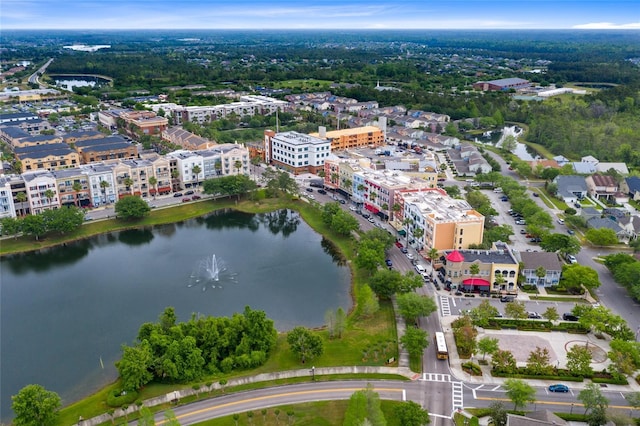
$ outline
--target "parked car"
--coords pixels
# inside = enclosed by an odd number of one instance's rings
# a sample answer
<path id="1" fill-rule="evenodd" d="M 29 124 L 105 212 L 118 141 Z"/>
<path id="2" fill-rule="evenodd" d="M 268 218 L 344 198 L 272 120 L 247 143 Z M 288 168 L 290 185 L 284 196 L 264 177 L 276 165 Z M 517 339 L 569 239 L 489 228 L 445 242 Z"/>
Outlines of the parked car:
<path id="1" fill-rule="evenodd" d="M 395 243 L 396 247 L 401 248 L 403 247 L 403 245 L 400 241 L 396 241 Z"/>
<path id="2" fill-rule="evenodd" d="M 355 206 L 349 206 L 349 210 L 352 211 L 354 211 L 354 213 L 357 209 Z"/>
<path id="3" fill-rule="evenodd" d="M 375 223 L 375 219 L 373 217 L 370 217 L 366 219 L 371 223 Z"/>
<path id="4" fill-rule="evenodd" d="M 316 191 L 320 194 L 326 194 L 326 191 L 323 189 L 319 189 Z"/>
<path id="5" fill-rule="evenodd" d="M 568 228 L 567 233 L 570 235 L 574 235 L 575 233 L 573 230 L 569 229 Z"/>
<path id="6" fill-rule="evenodd" d="M 531 319 L 542 319 L 542 316 L 536 312 L 528 312 L 528 318 Z"/>
<path id="7" fill-rule="evenodd" d="M 202 197 L 198 195 L 194 195 L 190 198 L 195 201 L 196 200 L 202 199 L 200 198 Z"/>
<path id="8" fill-rule="evenodd" d="M 306 191 L 311 193 L 312 191 L 313 193 L 313 189 L 311 188 L 306 188 Z"/>
<path id="9" fill-rule="evenodd" d="M 193 190 L 189 190 L 185 192 L 184 195 L 193 195 L 194 193 L 194 191 Z"/>
<path id="10" fill-rule="evenodd" d="M 393 265 L 391 259 L 386 259 L 385 262 L 388 267 L 392 267 Z"/>
<path id="11" fill-rule="evenodd" d="M 559 224 L 564 224 L 564 222 L 565 224 L 564 219 L 561 219 L 561 218 L 557 220 Z"/>
<path id="12" fill-rule="evenodd" d="M 550 385 L 548 389 L 551 392 L 560 392 L 565 393 L 569 392 L 569 387 L 563 384 L 553 384 L 555 385 Z"/>
<path id="13" fill-rule="evenodd" d="M 401 247 L 400 250 L 402 253 L 407 254 L 408 252 L 408 251 L 405 247 Z"/>
<path id="14" fill-rule="evenodd" d="M 183 203 L 188 202 L 192 201 L 191 200 L 190 198 L 186 197 L 182 199 L 182 201 Z"/>
<path id="15" fill-rule="evenodd" d="M 405 253 L 407 258 L 410 260 L 414 260 L 414 255 L 410 253 Z"/>
<path id="16" fill-rule="evenodd" d="M 177 192 L 173 194 L 173 197 L 176 198 L 182 197 L 184 195 L 180 192 Z"/>
<path id="17" fill-rule="evenodd" d="M 535 197 L 539 197 L 540 196 L 537 192 L 533 192 L 533 196 Z"/>
<path id="18" fill-rule="evenodd" d="M 570 263 L 573 264 L 577 263 L 577 260 L 575 256 L 570 254 L 566 256 L 566 260 Z"/>
<path id="19" fill-rule="evenodd" d="M 526 234 L 528 235 L 525 229 L 521 229 L 520 232 L 520 234 Z"/>
<path id="20" fill-rule="evenodd" d="M 426 273 L 426 270 L 422 265 L 418 264 L 415 266 L 415 270 L 420 274 Z"/>
<path id="21" fill-rule="evenodd" d="M 535 237 L 530 239 L 530 242 L 535 243 L 539 243 L 541 242 L 541 238 L 537 237 Z"/>
<path id="22" fill-rule="evenodd" d="M 506 196 L 502 196 L 504 197 L 501 197 L 501 201 L 506 202 L 510 199 Z"/>
<path id="23" fill-rule="evenodd" d="M 510 302 L 512 302 L 516 299 L 512 296 L 502 296 L 500 299 L 501 302 L 505 303 Z"/>
<path id="24" fill-rule="evenodd" d="M 579 317 L 569 313 L 564 313 L 562 317 L 564 321 L 578 321 L 579 319 Z"/>
<path id="25" fill-rule="evenodd" d="M 346 204 L 346 201 L 342 199 L 340 199 L 339 202 L 341 204 Z"/>
<path id="26" fill-rule="evenodd" d="M 368 219 L 369 219 L 370 215 L 368 213 L 364 213 L 363 211 L 362 216 L 363 218 Z"/>

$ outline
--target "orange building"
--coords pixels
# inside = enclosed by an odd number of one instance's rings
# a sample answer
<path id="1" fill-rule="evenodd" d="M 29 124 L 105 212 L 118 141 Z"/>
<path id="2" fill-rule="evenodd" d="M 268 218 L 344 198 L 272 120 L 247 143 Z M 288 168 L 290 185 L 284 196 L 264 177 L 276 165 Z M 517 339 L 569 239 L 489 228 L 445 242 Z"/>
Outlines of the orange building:
<path id="1" fill-rule="evenodd" d="M 367 147 L 367 146 L 376 147 L 384 145 L 385 141 L 385 137 L 384 133 L 380 128 L 373 126 L 366 126 L 362 127 L 352 128 L 327 132 L 322 126 L 318 133 L 311 133 L 310 136 L 318 137 L 322 139 L 326 139 L 330 141 L 332 151 L 349 149 Z"/>

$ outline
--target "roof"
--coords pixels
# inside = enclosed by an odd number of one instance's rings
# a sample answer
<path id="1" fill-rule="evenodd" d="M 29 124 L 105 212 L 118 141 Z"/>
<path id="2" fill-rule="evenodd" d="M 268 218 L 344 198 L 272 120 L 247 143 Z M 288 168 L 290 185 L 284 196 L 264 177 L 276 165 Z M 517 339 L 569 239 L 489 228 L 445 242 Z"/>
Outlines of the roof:
<path id="1" fill-rule="evenodd" d="M 106 137 L 93 139 L 86 139 L 75 142 L 75 147 L 85 148 L 94 147 L 102 145 L 110 145 L 118 143 L 123 143 L 128 145 L 132 145 L 123 138 L 124 137 L 119 136 L 110 136 Z"/>
<path id="2" fill-rule="evenodd" d="M 491 283 L 487 280 L 479 278 L 471 278 L 463 280 L 462 283 L 465 285 L 487 286 L 490 286 Z"/>
<path id="3" fill-rule="evenodd" d="M 508 86 L 517 85 L 528 84 L 529 82 L 530 81 L 524 79 L 518 78 L 503 78 L 505 79 L 501 79 L 488 81 L 486 83 L 498 86 L 504 87 Z"/>
<path id="4" fill-rule="evenodd" d="M 622 231 L 622 229 L 617 223 L 612 220 L 605 218 L 594 217 L 588 220 L 587 223 L 588 227 L 596 229 L 601 229 L 605 228 L 612 229 L 616 234 Z"/>
<path id="5" fill-rule="evenodd" d="M 626 182 L 629 188 L 629 192 L 631 193 L 640 192 L 640 177 L 634 176 L 625 179 Z"/>
<path id="6" fill-rule="evenodd" d="M 615 179 L 611 176 L 606 175 L 594 174 L 592 177 L 593 181 L 595 185 L 600 187 L 603 186 L 613 186 L 617 187 L 617 183 Z"/>
<path id="7" fill-rule="evenodd" d="M 459 251 L 455 250 L 454 251 L 447 255 L 446 258 L 448 261 L 455 262 L 462 262 L 465 260 L 464 257 Z"/>
<path id="8" fill-rule="evenodd" d="M 520 257 L 523 264 L 523 270 L 534 270 L 541 267 L 548 271 L 561 271 L 563 263 L 559 259 L 557 253 L 541 252 L 528 252 L 520 252 Z"/>
<path id="9" fill-rule="evenodd" d="M 15 152 L 19 157 L 24 158 L 43 158 L 52 155 L 58 156 L 62 156 L 70 154 L 75 152 L 67 144 L 63 143 L 52 143 L 54 144 L 49 144 L 29 146 L 25 147 L 15 148 Z"/>
<path id="10" fill-rule="evenodd" d="M 571 163 L 575 172 L 579 174 L 591 174 L 595 172 L 596 168 L 595 164 L 587 162 L 574 162 L 572 163 Z"/>

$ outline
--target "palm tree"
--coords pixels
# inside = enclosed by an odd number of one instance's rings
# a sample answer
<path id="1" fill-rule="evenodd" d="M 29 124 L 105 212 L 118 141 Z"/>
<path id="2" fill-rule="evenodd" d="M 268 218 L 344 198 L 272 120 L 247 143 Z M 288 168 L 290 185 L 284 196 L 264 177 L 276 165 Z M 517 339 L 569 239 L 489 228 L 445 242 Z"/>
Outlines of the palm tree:
<path id="1" fill-rule="evenodd" d="M 157 191 L 156 184 L 157 186 L 158 181 L 156 177 L 154 176 L 150 176 L 148 182 L 149 180 L 149 183 L 152 187 L 154 190 L 153 194 L 153 198 L 155 199 Z"/>
<path id="2" fill-rule="evenodd" d="M 395 214 L 396 213 L 400 212 L 401 208 L 400 204 L 396 203 L 394 203 L 393 207 L 392 205 L 392 210 Z"/>
<path id="3" fill-rule="evenodd" d="M 381 207 L 383 211 L 389 212 L 389 214 L 387 219 L 387 221 L 390 216 L 391 212 L 389 210 L 389 205 L 386 203 L 384 203 Z"/>
<path id="4" fill-rule="evenodd" d="M 43 194 L 47 200 L 47 204 L 50 205 L 51 203 L 51 201 L 55 195 L 55 193 L 53 190 L 49 189 L 47 189 Z"/>
<path id="5" fill-rule="evenodd" d="M 25 211 L 23 203 L 27 201 L 28 197 L 27 197 L 26 193 L 21 191 L 16 194 L 16 201 L 20 203 L 21 207 L 20 209 L 21 213 L 21 215 L 22 217 L 25 213 Z"/>
<path id="6" fill-rule="evenodd" d="M 240 160 L 236 160 L 234 163 L 234 167 L 236 170 L 236 174 L 239 174 L 242 167 L 242 162 Z"/>
<path id="7" fill-rule="evenodd" d="M 406 241 L 407 247 L 409 244 L 410 229 L 409 225 L 413 224 L 413 220 L 410 218 L 405 218 L 402 222 L 402 223 L 406 229 Z"/>
<path id="8" fill-rule="evenodd" d="M 134 182 L 132 178 L 130 177 L 126 177 L 123 182 L 126 187 L 131 193 L 131 195 L 135 195 L 133 193 L 133 186 Z"/>
<path id="9" fill-rule="evenodd" d="M 429 250 L 428 255 L 431 260 L 431 265 L 433 270 L 434 268 L 435 259 L 437 258 L 437 257 L 439 253 L 437 249 L 433 247 Z"/>
<path id="10" fill-rule="evenodd" d="M 547 270 L 542 266 L 539 266 L 535 271 L 536 276 L 538 279 L 538 281 L 540 281 L 544 278 L 545 278 L 547 274 Z"/>
<path id="11" fill-rule="evenodd" d="M 176 182 L 180 175 L 179 171 L 174 169 L 174 170 L 171 171 L 172 185 L 172 190 L 176 190 L 174 188 L 176 187 L 177 183 L 178 182 Z"/>
<path id="12" fill-rule="evenodd" d="M 104 200 L 105 205 L 106 204 L 108 203 L 106 195 L 106 188 L 110 187 L 110 183 L 109 182 L 105 180 L 101 180 L 100 183 L 100 187 L 102 191 Z"/>
<path id="13" fill-rule="evenodd" d="M 424 230 L 422 228 L 418 227 L 415 229 L 414 229 L 412 233 L 413 235 L 416 239 L 420 239 L 424 234 Z"/>
<path id="14" fill-rule="evenodd" d="M 192 168 L 192 172 L 195 176 L 196 183 L 196 187 L 200 186 L 199 185 L 199 174 L 202 170 L 200 166 L 198 165 L 194 165 Z"/>
<path id="15" fill-rule="evenodd" d="M 337 173 L 333 172 L 330 176 L 330 180 L 332 184 L 337 184 L 339 175 Z"/>
<path id="16" fill-rule="evenodd" d="M 74 191 L 75 199 L 75 203 L 76 207 L 79 207 L 79 192 L 83 189 L 82 185 L 79 181 L 75 181 L 72 186 L 72 188 Z"/>

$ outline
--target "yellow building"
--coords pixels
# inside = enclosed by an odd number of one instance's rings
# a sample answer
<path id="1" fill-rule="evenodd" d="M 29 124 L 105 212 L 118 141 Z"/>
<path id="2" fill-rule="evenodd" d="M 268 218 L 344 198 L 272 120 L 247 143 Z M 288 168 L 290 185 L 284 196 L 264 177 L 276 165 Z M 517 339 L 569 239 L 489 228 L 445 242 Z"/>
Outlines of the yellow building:
<path id="1" fill-rule="evenodd" d="M 310 136 L 318 137 L 322 139 L 326 139 L 330 141 L 332 151 L 366 147 L 376 147 L 384 145 L 385 141 L 384 133 L 380 128 L 373 126 L 363 126 L 365 127 L 350 128 L 341 130 L 327 131 L 322 127 L 318 133 L 311 133 Z"/>
<path id="2" fill-rule="evenodd" d="M 78 153 L 70 148 L 66 143 L 54 143 L 52 144 L 29 146 L 19 148 L 15 148 L 14 152 L 21 164 L 21 172 L 41 170 L 48 170 L 50 171 L 76 167 L 80 164 L 80 157 Z"/>

